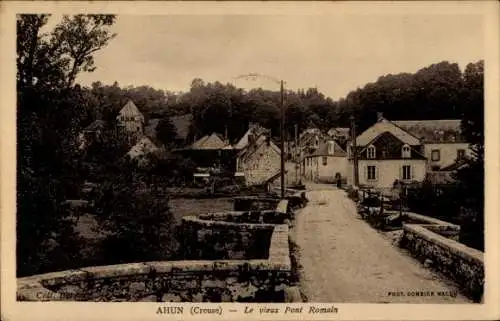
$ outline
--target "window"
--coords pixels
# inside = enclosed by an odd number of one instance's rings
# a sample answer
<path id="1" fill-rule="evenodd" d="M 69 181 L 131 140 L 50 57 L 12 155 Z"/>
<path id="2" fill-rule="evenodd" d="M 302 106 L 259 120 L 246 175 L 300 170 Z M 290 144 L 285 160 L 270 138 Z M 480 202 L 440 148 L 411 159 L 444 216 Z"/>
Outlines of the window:
<path id="1" fill-rule="evenodd" d="M 376 180 L 376 166 L 372 165 L 368 166 L 367 167 L 367 180 Z"/>
<path id="2" fill-rule="evenodd" d="M 457 152 L 457 159 L 459 159 L 459 160 L 464 158 L 465 156 L 465 150 L 463 149 L 458 149 Z"/>
<path id="3" fill-rule="evenodd" d="M 376 155 L 376 151 L 374 146 L 369 146 L 367 149 L 367 158 L 370 159 L 375 159 Z"/>
<path id="4" fill-rule="evenodd" d="M 408 145 L 404 145 L 402 148 L 402 158 L 409 158 L 411 157 L 411 153 L 410 148 Z"/>
<path id="5" fill-rule="evenodd" d="M 411 178 L 411 166 L 409 165 L 403 165 L 402 168 L 402 179 L 405 180 L 410 180 Z"/>
<path id="6" fill-rule="evenodd" d="M 322 157 L 323 163 L 322 161 L 324 167 L 325 165 L 326 167 L 328 160 L 329 159 L 325 156 Z"/>
<path id="7" fill-rule="evenodd" d="M 439 161 L 440 159 L 440 150 L 432 150 L 431 153 L 431 160 L 434 161 Z"/>

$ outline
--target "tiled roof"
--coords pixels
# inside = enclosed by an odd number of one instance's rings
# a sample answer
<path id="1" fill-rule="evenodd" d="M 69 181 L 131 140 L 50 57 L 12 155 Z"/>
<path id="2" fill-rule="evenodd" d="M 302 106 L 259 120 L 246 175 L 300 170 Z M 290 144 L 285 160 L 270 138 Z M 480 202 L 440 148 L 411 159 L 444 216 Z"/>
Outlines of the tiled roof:
<path id="1" fill-rule="evenodd" d="M 420 139 L 425 143 L 444 143 L 465 142 L 464 138 L 461 134 L 461 121 L 456 119 L 449 120 L 432 120 L 410 121 L 392 121 L 393 123 L 414 136 Z"/>
<path id="2" fill-rule="evenodd" d="M 106 123 L 104 120 L 96 120 L 92 123 L 83 129 L 86 131 L 93 131 L 102 129 L 105 127 Z"/>
<path id="3" fill-rule="evenodd" d="M 311 153 L 305 155 L 305 157 L 327 156 L 331 156 L 344 157 L 347 155 L 345 151 L 338 145 L 338 143 L 332 140 L 328 141 L 324 140 L 322 141 L 321 141 L 318 148 Z M 334 149 L 333 154 L 330 154 L 328 149 L 329 143 L 330 142 L 334 143 L 333 144 Z"/>
<path id="4" fill-rule="evenodd" d="M 218 134 L 214 133 L 210 134 L 212 135 L 207 135 L 195 142 L 191 145 L 191 149 L 204 150 L 206 150 L 227 149 L 227 148 L 229 144 L 225 142 L 224 141 Z"/>
<path id="5" fill-rule="evenodd" d="M 412 146 L 421 144 L 419 138 L 408 132 L 394 123 L 385 119 L 383 119 L 367 129 L 362 133 L 356 137 L 356 142 L 357 146 L 365 146 L 372 142 L 378 136 L 385 132 L 389 132 L 396 137 L 402 142 Z"/>
<path id="6" fill-rule="evenodd" d="M 159 150 L 159 148 L 151 138 L 146 136 L 142 136 L 138 141 L 130 150 L 128 153 L 129 156 L 133 158 L 144 155 L 149 153 L 154 152 Z"/>
<path id="7" fill-rule="evenodd" d="M 243 149 L 248 145 L 249 141 L 248 139 L 250 134 L 253 134 L 257 140 L 261 135 L 262 135 L 269 132 L 269 130 L 259 126 L 254 126 L 250 128 L 247 131 L 237 143 L 234 148 L 239 150 Z"/>
<path id="8" fill-rule="evenodd" d="M 120 110 L 119 114 L 122 116 L 129 117 L 138 116 L 143 116 L 142 114 L 132 100 L 128 100 L 128 101 L 122 109 Z"/>
<path id="9" fill-rule="evenodd" d="M 328 134 L 332 135 L 334 134 L 343 136 L 348 137 L 349 137 L 350 133 L 350 128 L 336 127 L 332 127 L 328 132 Z"/>
<path id="10" fill-rule="evenodd" d="M 244 161 L 250 157 L 254 152 L 258 150 L 260 146 L 269 142 L 271 149 L 275 151 L 276 153 L 280 154 L 281 152 L 280 148 L 267 136 L 265 135 L 260 135 L 253 144 L 249 144 L 237 154 L 237 157 L 239 157 Z"/>

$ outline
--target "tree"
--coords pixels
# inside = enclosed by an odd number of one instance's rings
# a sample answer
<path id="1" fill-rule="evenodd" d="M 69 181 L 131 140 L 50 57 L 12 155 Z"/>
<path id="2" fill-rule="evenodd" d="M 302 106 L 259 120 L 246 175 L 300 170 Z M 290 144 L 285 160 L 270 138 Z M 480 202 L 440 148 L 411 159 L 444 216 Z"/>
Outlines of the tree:
<path id="1" fill-rule="evenodd" d="M 465 159 L 465 165 L 457 171 L 456 177 L 459 182 L 459 193 L 458 197 L 462 207 L 461 215 L 463 218 L 462 228 L 469 238 L 468 242 L 473 246 L 480 249 L 484 249 L 484 97 L 484 61 L 478 61 L 480 62 L 468 64 L 464 72 L 463 91 L 463 98 L 464 102 L 462 124 L 462 132 L 470 146 L 472 151 L 472 156 Z"/>
<path id="2" fill-rule="evenodd" d="M 96 201 L 100 228 L 104 230 L 108 236 L 102 243 L 101 255 L 106 261 L 100 264 L 116 264 L 130 262 L 161 260 L 167 260 L 175 257 L 178 244 L 175 239 L 175 223 L 174 218 L 168 207 L 168 199 L 163 197 L 158 198 L 150 193 L 140 193 L 137 189 L 138 181 L 134 179 L 135 174 L 133 169 L 129 168 L 123 175 L 117 176 L 115 180 L 103 184 L 100 196 Z"/>
<path id="3" fill-rule="evenodd" d="M 75 174 L 77 166 L 75 135 L 88 115 L 82 107 L 88 103 L 84 91 L 74 84 L 78 72 L 94 70 L 92 54 L 105 46 L 111 38 L 108 28 L 114 21 L 114 16 L 90 15 L 65 16 L 52 32 L 41 33 L 42 28 L 49 21 L 50 15 L 17 15 L 17 73 L 18 169 L 17 200 L 17 259 L 19 276 L 43 272 L 48 270 L 69 268 L 74 266 L 79 253 L 75 249 L 79 242 L 71 221 L 67 219 L 68 213 L 61 210 L 59 205 L 63 200 L 78 196 L 80 177 Z M 73 250 L 66 247 L 71 243 Z"/>
<path id="4" fill-rule="evenodd" d="M 156 128 L 156 135 L 157 139 L 161 141 L 165 146 L 171 146 L 175 144 L 177 140 L 177 135 L 176 130 L 170 119 L 171 118 L 164 118 L 159 121 L 159 122 Z"/>

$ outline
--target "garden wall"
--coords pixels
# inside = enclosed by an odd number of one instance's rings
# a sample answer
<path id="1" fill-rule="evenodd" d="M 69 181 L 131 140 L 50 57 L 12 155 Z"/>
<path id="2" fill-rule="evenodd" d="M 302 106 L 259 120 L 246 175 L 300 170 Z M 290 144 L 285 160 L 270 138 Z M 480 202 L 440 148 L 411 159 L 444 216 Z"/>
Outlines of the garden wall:
<path id="1" fill-rule="evenodd" d="M 461 285 L 465 294 L 476 302 L 480 302 L 482 300 L 484 284 L 484 267 L 483 252 L 477 250 L 466 246 L 454 240 L 436 233 L 442 227 L 446 230 L 446 226 L 428 224 L 424 225 L 412 224 L 404 224 L 403 229 L 403 235 L 400 244 L 401 247 L 408 249 L 411 254 L 423 261 L 427 261 L 429 266 L 441 272 L 445 275 L 451 278 Z"/>
<path id="2" fill-rule="evenodd" d="M 285 289 L 289 285 L 291 272 L 288 243 L 288 225 L 271 225 L 272 234 L 267 258 L 262 259 L 230 260 L 215 260 L 151 262 L 92 267 L 33 276 L 18 279 L 18 300 L 37 301 L 127 301 L 180 302 L 283 302 Z"/>

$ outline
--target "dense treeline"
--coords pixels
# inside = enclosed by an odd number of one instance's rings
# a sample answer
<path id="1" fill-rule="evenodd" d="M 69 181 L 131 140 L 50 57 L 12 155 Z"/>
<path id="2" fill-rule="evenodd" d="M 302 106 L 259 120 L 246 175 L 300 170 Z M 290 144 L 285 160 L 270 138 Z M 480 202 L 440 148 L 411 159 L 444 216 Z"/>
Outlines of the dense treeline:
<path id="1" fill-rule="evenodd" d="M 348 127 L 350 115 L 355 115 L 358 131 L 364 130 L 375 121 L 377 112 L 383 112 L 388 119 L 406 120 L 445 119 L 460 119 L 464 114 L 467 103 L 467 96 L 471 89 L 466 79 L 474 68 L 478 69 L 482 62 L 471 64 L 462 72 L 457 64 L 444 61 L 421 69 L 414 74 L 406 73 L 382 76 L 377 80 L 349 93 L 345 98 L 335 101 L 313 88 L 294 91 L 286 89 L 286 128 L 289 135 L 293 135 L 295 124 L 301 130 L 312 126 L 327 130 L 332 127 Z M 116 82 L 112 85 L 104 85 L 98 82 L 85 89 L 88 95 L 91 118 L 113 118 L 128 98 L 132 99 L 148 118 L 161 118 L 188 113 L 193 113 L 195 120 L 191 133 L 199 136 L 215 132 L 224 134 L 227 126 L 228 136 L 233 141 L 243 134 L 249 121 L 257 122 L 271 129 L 274 136 L 279 136 L 280 98 L 279 92 L 259 88 L 247 91 L 230 84 L 223 84 L 219 82 L 207 83 L 197 78 L 192 81 L 189 91 L 176 93 L 152 88 L 147 86 L 122 88 Z"/>

